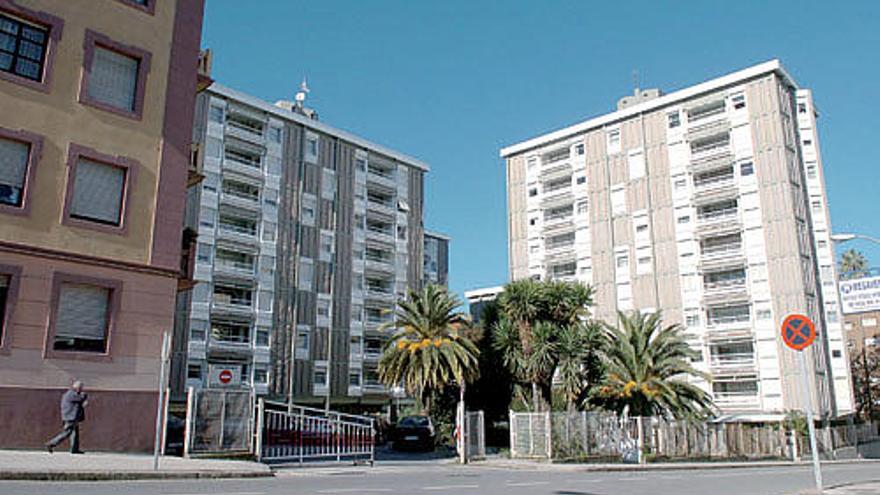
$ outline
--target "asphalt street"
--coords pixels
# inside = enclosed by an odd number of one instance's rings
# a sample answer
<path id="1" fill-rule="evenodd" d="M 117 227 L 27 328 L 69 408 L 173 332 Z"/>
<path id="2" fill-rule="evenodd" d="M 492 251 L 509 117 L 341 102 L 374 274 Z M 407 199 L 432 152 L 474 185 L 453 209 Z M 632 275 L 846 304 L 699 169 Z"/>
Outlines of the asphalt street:
<path id="1" fill-rule="evenodd" d="M 0 482 L 0 495 L 99 495 L 103 494 L 172 495 L 311 495 L 355 494 L 422 495 L 440 494 L 531 495 L 623 495 L 640 494 L 663 495 L 792 495 L 812 487 L 812 474 L 808 467 L 750 468 L 707 470 L 645 472 L 588 472 L 550 467 L 531 467 L 523 469 L 495 468 L 477 465 L 465 466 L 428 464 L 401 466 L 355 467 L 331 470 L 326 473 L 304 473 L 295 469 L 281 473 L 275 478 L 236 480 L 202 480 L 75 483 L 21 482 Z M 823 471 L 827 485 L 880 479 L 880 463 L 827 465 Z"/>

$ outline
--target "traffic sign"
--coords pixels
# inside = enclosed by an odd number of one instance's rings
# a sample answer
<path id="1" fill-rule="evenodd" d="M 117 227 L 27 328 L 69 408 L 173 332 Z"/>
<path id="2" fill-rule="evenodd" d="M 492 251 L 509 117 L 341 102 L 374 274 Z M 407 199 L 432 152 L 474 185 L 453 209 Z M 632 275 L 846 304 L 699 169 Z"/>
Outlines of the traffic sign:
<path id="1" fill-rule="evenodd" d="M 799 314 L 791 314 L 784 319 L 781 330 L 783 339 L 788 347 L 796 351 L 801 351 L 808 347 L 815 341 L 816 335 L 815 325 L 809 317 Z"/>
<path id="2" fill-rule="evenodd" d="M 233 377 L 233 375 L 231 371 L 227 369 L 228 370 L 222 370 L 219 375 L 219 381 L 224 384 L 228 384 L 232 381 Z"/>

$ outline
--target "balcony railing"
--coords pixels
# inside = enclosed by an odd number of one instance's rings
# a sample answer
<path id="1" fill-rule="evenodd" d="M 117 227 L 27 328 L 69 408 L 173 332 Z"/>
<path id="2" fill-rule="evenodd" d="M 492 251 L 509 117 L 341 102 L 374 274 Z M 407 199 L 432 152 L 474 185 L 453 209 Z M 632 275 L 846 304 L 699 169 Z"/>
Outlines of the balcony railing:
<path id="1" fill-rule="evenodd" d="M 728 208 L 724 209 L 705 212 L 698 214 L 698 221 L 702 223 L 713 223 L 731 219 L 736 217 L 738 213 L 738 208 Z"/>
<path id="2" fill-rule="evenodd" d="M 741 288 L 745 287 L 746 283 L 746 278 L 736 278 L 734 279 L 720 280 L 708 282 L 704 282 L 704 289 L 707 291 L 718 291 Z"/>
<path id="3" fill-rule="evenodd" d="M 239 192 L 227 190 L 223 190 L 220 196 L 221 201 L 228 204 L 251 209 L 257 209 L 261 208 L 259 196 L 252 196 Z"/>
<path id="4" fill-rule="evenodd" d="M 714 402 L 720 406 L 750 406 L 757 405 L 759 397 L 758 396 L 757 391 L 739 391 L 737 392 L 713 392 Z"/>
<path id="5" fill-rule="evenodd" d="M 247 262 L 236 260 L 224 259 L 219 257 L 215 259 L 215 270 L 221 272 L 247 276 L 253 276 L 255 273 L 255 262 Z"/>
<path id="6" fill-rule="evenodd" d="M 720 256 L 738 253 L 742 251 L 742 242 L 735 242 L 733 243 L 721 244 L 717 245 L 705 246 L 702 249 L 702 255 L 709 257 Z"/>
<path id="7" fill-rule="evenodd" d="M 711 355 L 710 366 L 717 368 L 735 368 L 739 369 L 744 368 L 753 368 L 756 362 L 754 353 L 732 353 L 730 354 L 717 354 Z"/>
<path id="8" fill-rule="evenodd" d="M 722 315 L 714 316 L 710 315 L 708 318 L 708 326 L 714 326 L 725 325 L 743 323 L 748 323 L 750 320 L 750 313 L 742 313 L 744 314 Z"/>
<path id="9" fill-rule="evenodd" d="M 221 222 L 218 224 L 218 228 L 221 233 L 227 233 L 232 234 L 237 236 L 241 236 L 249 238 L 255 238 L 257 233 L 256 226 L 249 227 Z"/>
<path id="10" fill-rule="evenodd" d="M 262 142 L 264 131 L 263 127 L 259 127 L 251 126 L 245 123 L 240 122 L 230 118 L 227 122 L 227 131 L 232 131 L 231 134 L 240 137 L 249 138 L 257 141 Z"/>
<path id="11" fill-rule="evenodd" d="M 710 117 L 717 116 L 726 112 L 725 104 L 723 100 L 719 100 L 719 101 L 708 103 L 704 105 L 687 110 L 688 118 L 688 123 L 693 123 L 710 118 Z"/>
<path id="12" fill-rule="evenodd" d="M 721 188 L 725 188 L 734 184 L 735 178 L 734 174 L 732 173 L 715 176 L 704 179 L 695 179 L 694 184 L 695 190 L 699 192 Z"/>
<path id="13" fill-rule="evenodd" d="M 224 167 L 250 176 L 261 177 L 262 171 L 261 161 L 256 161 L 248 159 L 244 157 L 226 153 L 228 154 L 224 155 Z"/>

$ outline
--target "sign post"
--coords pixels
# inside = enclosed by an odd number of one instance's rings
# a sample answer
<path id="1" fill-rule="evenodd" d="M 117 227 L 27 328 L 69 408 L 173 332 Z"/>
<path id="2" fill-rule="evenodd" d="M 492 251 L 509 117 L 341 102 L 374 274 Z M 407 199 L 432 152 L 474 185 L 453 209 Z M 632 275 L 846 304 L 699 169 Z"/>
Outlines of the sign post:
<path id="1" fill-rule="evenodd" d="M 783 322 L 781 331 L 784 342 L 787 346 L 799 354 L 800 373 L 802 377 L 801 384 L 801 393 L 803 400 L 807 402 L 804 405 L 808 429 L 814 475 L 817 493 L 821 495 L 823 482 L 819 460 L 814 421 L 806 362 L 803 351 L 815 342 L 816 334 L 815 326 L 811 319 L 804 315 L 798 314 L 790 314 Z"/>

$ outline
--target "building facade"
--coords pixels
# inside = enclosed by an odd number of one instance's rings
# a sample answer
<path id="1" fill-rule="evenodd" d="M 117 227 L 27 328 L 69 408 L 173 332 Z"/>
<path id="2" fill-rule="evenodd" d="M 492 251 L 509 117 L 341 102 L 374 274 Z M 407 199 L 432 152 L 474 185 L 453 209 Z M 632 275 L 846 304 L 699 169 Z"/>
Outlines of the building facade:
<path id="1" fill-rule="evenodd" d="M 500 294 L 504 291 L 504 287 L 500 286 L 478 289 L 465 292 L 465 297 L 469 305 L 469 311 L 473 324 L 479 324 L 483 318 L 483 313 L 488 303 L 495 301 Z"/>
<path id="2" fill-rule="evenodd" d="M 0 401 L 1 405 L 0 445 L 7 447 L 40 447 L 60 428 L 59 399 L 75 378 L 83 381 L 90 397 L 82 444 L 85 450 L 148 450 L 153 446 L 161 335 L 172 327 L 180 273 L 183 218 L 191 148 L 191 135 L 203 6 L 202 0 L 93 0 L 86 9 L 79 3 L 44 0 L 0 0 Z"/>
<path id="3" fill-rule="evenodd" d="M 424 238 L 424 245 L 423 254 L 424 258 L 423 271 L 423 285 L 433 284 L 448 287 L 449 259 L 449 250 L 450 238 L 446 235 L 435 232 L 425 231 Z"/>
<path id="4" fill-rule="evenodd" d="M 836 283 L 833 248 L 816 123 L 816 112 L 810 91 L 799 88 L 778 61 L 771 61 L 666 95 L 656 90 L 640 91 L 619 101 L 617 111 L 502 149 L 507 168 L 510 277 L 515 280 L 528 277 L 579 280 L 595 287 L 595 315 L 614 323 L 617 310 L 662 311 L 666 323 L 684 324 L 690 344 L 701 356 L 694 365 L 712 376 L 712 382 L 696 381 L 709 392 L 726 418 L 749 420 L 777 418 L 787 410 L 810 404 L 823 416 L 850 414 L 853 402 Z M 790 313 L 807 313 L 816 323 L 820 339 L 806 352 L 810 395 L 800 394 L 800 373 L 795 353 L 784 346 L 780 336 L 781 321 Z"/>
<path id="5" fill-rule="evenodd" d="M 187 353 L 175 368 L 178 387 L 252 387 L 256 393 L 282 400 L 292 396 L 298 403 L 323 402 L 329 394 L 334 405 L 386 403 L 388 395 L 378 379 L 377 366 L 384 340 L 379 327 L 388 321 L 398 299 L 423 282 L 423 183 L 428 167 L 422 162 L 319 122 L 309 110 L 285 101 L 274 105 L 216 84 L 198 98 L 194 140 L 202 145 L 203 182 L 191 192 L 187 223 L 199 233 L 195 269 L 196 287 L 180 301 L 178 323 Z M 224 369 L 227 380 L 218 379 Z"/>

